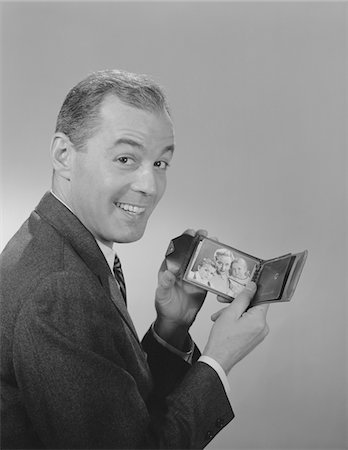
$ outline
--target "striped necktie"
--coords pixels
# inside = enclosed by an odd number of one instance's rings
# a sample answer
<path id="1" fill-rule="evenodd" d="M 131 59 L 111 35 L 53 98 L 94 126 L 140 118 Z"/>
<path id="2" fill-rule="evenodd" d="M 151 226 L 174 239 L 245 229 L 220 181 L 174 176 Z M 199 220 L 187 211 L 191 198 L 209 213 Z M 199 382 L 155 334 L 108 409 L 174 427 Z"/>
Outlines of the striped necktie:
<path id="1" fill-rule="evenodd" d="M 126 289 L 125 282 L 121 265 L 120 261 L 117 255 L 115 255 L 115 258 L 113 268 L 113 272 L 115 276 L 116 282 L 117 280 L 122 295 L 124 299 L 125 303 L 127 303 L 126 296 Z"/>

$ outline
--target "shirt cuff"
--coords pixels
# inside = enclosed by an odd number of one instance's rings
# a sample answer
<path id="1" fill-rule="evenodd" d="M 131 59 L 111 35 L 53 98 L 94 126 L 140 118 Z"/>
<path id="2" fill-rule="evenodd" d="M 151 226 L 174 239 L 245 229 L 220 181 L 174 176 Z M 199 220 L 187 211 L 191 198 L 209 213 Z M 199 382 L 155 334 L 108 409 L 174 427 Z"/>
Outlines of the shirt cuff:
<path id="1" fill-rule="evenodd" d="M 207 364 L 214 369 L 217 373 L 222 383 L 225 390 L 226 394 L 229 394 L 231 389 L 230 386 L 228 379 L 225 372 L 221 366 L 217 361 L 210 357 L 203 355 L 198 359 L 198 362 L 202 362 Z"/>
<path id="2" fill-rule="evenodd" d="M 154 322 L 151 327 L 151 330 L 156 341 L 169 350 L 183 359 L 187 362 L 191 364 L 194 351 L 194 343 L 191 337 L 189 335 L 190 343 L 189 341 L 190 349 L 188 352 L 184 352 L 179 350 L 165 341 L 155 332 L 154 327 Z"/>

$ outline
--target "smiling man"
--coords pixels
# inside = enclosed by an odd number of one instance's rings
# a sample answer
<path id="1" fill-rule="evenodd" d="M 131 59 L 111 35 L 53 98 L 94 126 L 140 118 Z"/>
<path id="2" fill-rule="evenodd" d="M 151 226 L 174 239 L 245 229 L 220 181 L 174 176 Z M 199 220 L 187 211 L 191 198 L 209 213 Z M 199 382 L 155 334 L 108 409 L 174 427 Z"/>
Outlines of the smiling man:
<path id="1" fill-rule="evenodd" d="M 166 183 L 166 170 L 172 158 L 174 147 L 174 139 L 172 123 L 166 110 L 159 111 L 154 114 L 142 109 L 137 109 L 123 102 L 115 95 L 110 93 L 104 98 L 99 110 L 99 116 L 92 125 L 96 130 L 92 137 L 83 143 L 77 152 L 74 147 L 75 136 L 63 125 L 71 122 L 66 118 L 62 119 L 65 108 L 58 119 L 57 130 L 53 141 L 52 150 L 55 172 L 53 184 L 53 192 L 70 207 L 73 212 L 96 238 L 110 246 L 115 242 L 133 242 L 142 237 L 149 217 L 165 191 Z"/>
<path id="2" fill-rule="evenodd" d="M 111 70 L 94 73 L 74 87 L 67 96 L 60 111 L 51 148 L 53 171 L 52 189 L 42 199 L 29 218 L 6 246 L 1 258 L 1 334 L 2 356 L 1 375 L 2 393 L 1 430 L 2 448 L 94 449 L 155 448 L 203 448 L 234 417 L 227 394 L 229 390 L 227 375 L 233 366 L 263 340 L 267 333 L 266 306 L 253 307 L 245 313 L 256 287 L 251 283 L 230 306 L 213 315 L 214 324 L 202 355 L 191 339 L 189 330 L 204 301 L 206 292 L 184 283 L 163 265 L 159 273 L 155 301 L 157 318 L 140 342 L 126 306 L 126 289 L 120 262 L 115 252 L 114 243 L 134 242 L 142 237 L 149 217 L 164 193 L 166 185 L 166 171 L 174 152 L 173 126 L 162 90 L 146 76 Z"/>

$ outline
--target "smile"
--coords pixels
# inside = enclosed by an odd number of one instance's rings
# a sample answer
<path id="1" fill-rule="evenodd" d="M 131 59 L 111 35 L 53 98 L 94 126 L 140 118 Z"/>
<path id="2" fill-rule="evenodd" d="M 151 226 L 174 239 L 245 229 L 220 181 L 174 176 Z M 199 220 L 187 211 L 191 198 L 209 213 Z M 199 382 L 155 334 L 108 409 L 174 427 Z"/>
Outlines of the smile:
<path id="1" fill-rule="evenodd" d="M 140 214 L 144 212 L 145 210 L 145 208 L 125 203 L 121 203 L 117 202 L 116 205 L 119 208 L 129 213 L 134 214 Z"/>

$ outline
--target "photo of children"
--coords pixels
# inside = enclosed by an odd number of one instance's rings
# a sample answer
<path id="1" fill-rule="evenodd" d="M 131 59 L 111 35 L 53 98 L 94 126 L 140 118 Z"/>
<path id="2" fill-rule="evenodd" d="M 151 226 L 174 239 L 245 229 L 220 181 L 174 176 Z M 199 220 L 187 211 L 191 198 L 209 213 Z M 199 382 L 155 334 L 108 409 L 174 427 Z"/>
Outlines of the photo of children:
<path id="1" fill-rule="evenodd" d="M 234 298 L 245 286 L 250 279 L 254 268 L 258 261 L 249 255 L 232 248 L 226 246 L 222 246 L 219 242 L 205 237 L 197 246 L 185 271 L 184 280 L 198 284 L 215 293 Z"/>
<path id="2" fill-rule="evenodd" d="M 214 261 L 208 258 L 203 258 L 201 262 L 198 263 L 197 270 L 195 271 L 190 271 L 188 275 L 188 278 L 196 281 L 197 282 L 207 286 L 211 287 L 211 285 L 210 281 L 215 274 L 217 269 L 216 265 Z"/>

